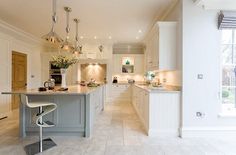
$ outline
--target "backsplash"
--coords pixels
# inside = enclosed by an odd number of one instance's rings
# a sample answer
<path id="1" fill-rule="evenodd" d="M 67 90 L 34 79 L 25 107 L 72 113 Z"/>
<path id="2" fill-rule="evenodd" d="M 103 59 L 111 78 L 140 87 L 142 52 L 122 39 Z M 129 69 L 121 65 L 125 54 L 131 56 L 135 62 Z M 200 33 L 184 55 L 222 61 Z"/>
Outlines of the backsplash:
<path id="1" fill-rule="evenodd" d="M 115 77 L 119 78 L 118 79 L 118 83 L 119 81 L 123 82 L 128 80 L 126 79 L 134 79 L 136 81 L 140 82 L 144 81 L 144 75 L 141 74 L 129 75 L 115 74 L 117 75 L 113 75 L 112 78 Z"/>
<path id="2" fill-rule="evenodd" d="M 156 80 L 160 79 L 160 81 L 162 84 L 176 86 L 180 86 L 182 85 L 181 78 L 181 72 L 179 71 L 166 71 L 162 72 L 156 72 L 156 76 L 154 80 L 154 81 L 158 81 Z"/>
<path id="3" fill-rule="evenodd" d="M 154 80 L 153 81 L 153 82 L 157 82 L 159 78 L 162 84 L 174 86 L 180 86 L 182 85 L 181 78 L 181 72 L 177 70 L 175 71 L 170 71 L 156 72 L 156 76 Z M 119 78 L 118 79 L 118 81 L 125 82 L 123 81 L 127 81 L 127 79 L 133 79 L 138 82 L 142 82 L 146 80 L 144 80 L 144 75 L 140 74 L 132 75 L 128 75 L 116 74 L 118 75 L 113 75 L 112 78 L 115 77 Z"/>

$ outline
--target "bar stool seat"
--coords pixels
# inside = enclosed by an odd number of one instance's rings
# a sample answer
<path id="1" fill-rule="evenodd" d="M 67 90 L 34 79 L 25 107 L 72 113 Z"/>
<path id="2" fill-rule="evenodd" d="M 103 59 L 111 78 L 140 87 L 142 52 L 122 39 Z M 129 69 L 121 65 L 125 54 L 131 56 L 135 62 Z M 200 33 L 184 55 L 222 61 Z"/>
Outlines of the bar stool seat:
<path id="1" fill-rule="evenodd" d="M 37 126 L 39 126 L 39 142 L 38 142 L 25 146 L 25 148 L 24 148 L 27 154 L 28 155 L 33 155 L 44 151 L 56 145 L 50 138 L 46 139 L 43 139 L 42 130 L 44 128 L 52 127 L 55 126 L 52 122 L 48 121 L 43 121 L 43 116 L 44 116 L 56 110 L 57 106 L 55 103 L 47 102 L 29 102 L 28 97 L 27 95 L 26 98 L 26 103 L 27 107 L 32 108 L 39 108 L 39 112 L 33 116 L 33 119 Z"/>

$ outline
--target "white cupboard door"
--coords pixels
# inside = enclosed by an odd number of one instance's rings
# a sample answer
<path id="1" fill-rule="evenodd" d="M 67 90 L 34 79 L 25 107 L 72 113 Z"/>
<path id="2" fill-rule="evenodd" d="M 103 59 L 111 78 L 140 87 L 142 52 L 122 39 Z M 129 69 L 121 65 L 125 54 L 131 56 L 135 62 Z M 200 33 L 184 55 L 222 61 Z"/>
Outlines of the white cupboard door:
<path id="1" fill-rule="evenodd" d="M 139 54 L 139 55 L 134 56 L 135 63 L 134 64 L 134 73 L 137 74 L 144 74 L 144 58 L 143 54 Z"/>
<path id="2" fill-rule="evenodd" d="M 147 92 L 145 92 L 144 101 L 144 109 L 143 107 L 144 111 L 143 115 L 146 129 L 149 128 L 149 93 Z"/>

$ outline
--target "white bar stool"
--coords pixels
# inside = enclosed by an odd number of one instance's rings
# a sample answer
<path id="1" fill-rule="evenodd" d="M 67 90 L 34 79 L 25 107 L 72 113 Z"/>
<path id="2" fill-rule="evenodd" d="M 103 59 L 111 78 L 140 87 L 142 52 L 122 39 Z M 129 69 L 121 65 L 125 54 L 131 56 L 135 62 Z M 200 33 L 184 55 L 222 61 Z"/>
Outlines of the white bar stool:
<path id="1" fill-rule="evenodd" d="M 48 121 L 43 122 L 43 118 L 42 117 L 54 111 L 57 107 L 58 106 L 54 103 L 46 102 L 30 102 L 28 101 L 28 97 L 26 94 L 26 106 L 30 108 L 39 108 L 39 112 L 35 115 L 36 126 L 37 124 L 39 127 L 39 142 L 34 143 L 26 146 L 24 148 L 27 154 L 28 155 L 34 155 L 50 148 L 56 146 L 56 145 L 51 138 L 43 139 L 43 134 L 42 136 L 43 128 L 47 127 L 51 127 L 55 126 L 52 122 Z"/>

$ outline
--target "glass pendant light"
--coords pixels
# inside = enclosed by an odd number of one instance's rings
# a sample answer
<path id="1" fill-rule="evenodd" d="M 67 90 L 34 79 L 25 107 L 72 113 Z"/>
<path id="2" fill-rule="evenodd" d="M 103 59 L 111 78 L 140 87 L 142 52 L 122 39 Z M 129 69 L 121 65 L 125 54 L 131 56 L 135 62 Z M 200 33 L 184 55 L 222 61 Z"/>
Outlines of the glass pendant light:
<path id="1" fill-rule="evenodd" d="M 51 31 L 47 34 L 41 37 L 43 38 L 43 39 L 49 42 L 59 44 L 64 41 L 58 36 L 60 35 L 56 34 L 54 27 L 57 21 L 56 10 L 56 0 L 53 0 L 53 9 L 52 22 L 52 26 Z"/>
<path id="2" fill-rule="evenodd" d="M 76 33 L 75 40 L 75 44 L 73 52 L 75 54 L 83 54 L 82 51 L 82 45 L 79 44 L 78 29 L 78 27 L 79 19 L 75 18 L 74 21 L 76 24 Z"/>
<path id="3" fill-rule="evenodd" d="M 69 13 L 73 10 L 69 7 L 64 7 L 64 9 L 66 12 L 66 19 L 67 17 L 66 21 L 67 19 L 66 34 L 66 38 L 64 42 L 62 43 L 61 48 L 62 50 L 67 51 L 73 51 L 73 49 L 74 49 L 72 44 L 69 42 L 69 34 L 70 30 L 69 23 Z"/>

